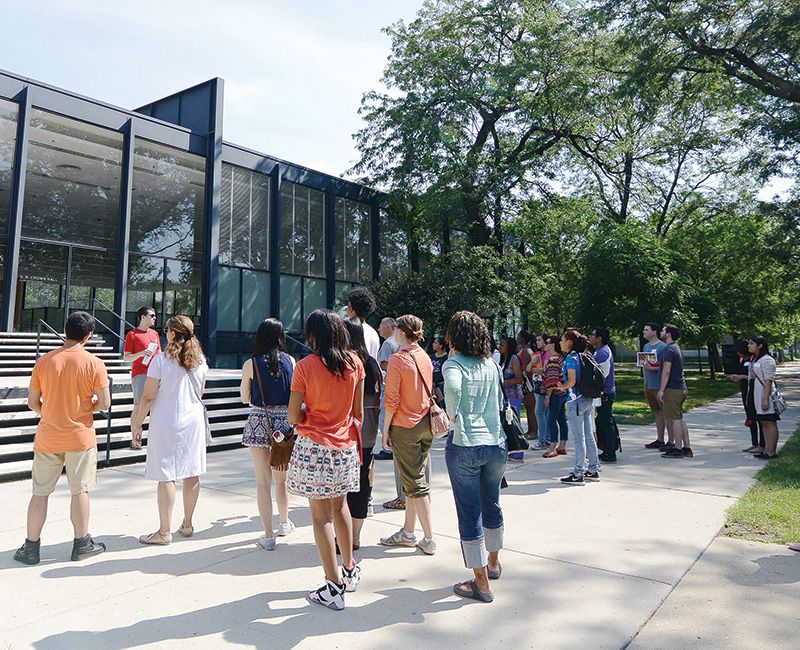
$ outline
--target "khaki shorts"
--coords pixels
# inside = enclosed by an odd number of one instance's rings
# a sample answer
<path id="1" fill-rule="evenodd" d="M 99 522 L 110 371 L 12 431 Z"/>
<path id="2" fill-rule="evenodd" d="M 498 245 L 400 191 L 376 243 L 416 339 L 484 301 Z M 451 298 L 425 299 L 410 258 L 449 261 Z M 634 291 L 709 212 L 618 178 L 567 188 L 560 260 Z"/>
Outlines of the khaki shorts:
<path id="1" fill-rule="evenodd" d="M 433 439 L 429 416 L 425 416 L 414 428 L 408 428 L 390 425 L 390 434 L 394 461 L 398 469 L 404 493 L 407 497 L 416 498 L 428 495 L 430 491 L 430 487 L 426 477 L 426 468 L 429 462 L 429 454 Z"/>
<path id="2" fill-rule="evenodd" d="M 664 417 L 669 420 L 681 420 L 683 417 L 683 405 L 688 396 L 688 392 L 684 389 L 671 389 L 667 388 L 664 392 L 663 403 L 663 407 Z"/>
<path id="3" fill-rule="evenodd" d="M 656 413 L 662 411 L 662 407 L 657 398 L 658 389 L 649 389 L 645 388 L 644 392 L 648 405 L 652 412 Z"/>
<path id="4" fill-rule="evenodd" d="M 87 450 L 75 452 L 55 453 L 46 453 L 34 452 L 34 458 L 32 472 L 33 496 L 48 496 L 53 492 L 65 465 L 70 494 L 75 495 L 87 492 L 96 485 L 97 457 L 97 450 L 95 446 Z"/>

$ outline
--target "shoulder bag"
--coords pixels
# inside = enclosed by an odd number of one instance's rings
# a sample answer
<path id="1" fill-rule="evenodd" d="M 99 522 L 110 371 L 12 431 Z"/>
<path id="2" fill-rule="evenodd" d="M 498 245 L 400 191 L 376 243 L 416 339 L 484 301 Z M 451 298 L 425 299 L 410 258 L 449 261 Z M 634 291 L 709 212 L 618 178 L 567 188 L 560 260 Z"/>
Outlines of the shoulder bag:
<path id="1" fill-rule="evenodd" d="M 212 441 L 212 437 L 208 413 L 205 405 L 202 401 L 201 392 L 201 388 L 199 384 L 199 381 L 193 372 L 186 370 L 189 379 L 195 393 L 202 407 L 204 416 L 205 428 L 205 434 L 206 446 L 210 445 Z"/>
<path id="2" fill-rule="evenodd" d="M 523 451 L 529 449 L 529 444 L 523 434 L 519 418 L 510 406 L 501 413 L 501 423 L 506 436 L 507 448 L 509 452 Z M 500 370 L 499 365 L 495 364 L 497 370 L 500 392 L 501 396 L 503 393 L 503 385 L 502 374 Z"/>
<path id="3" fill-rule="evenodd" d="M 436 402 L 436 400 L 430 389 L 426 383 L 413 353 L 408 352 L 412 359 L 419 375 L 421 381 L 428 395 L 430 403 L 429 412 L 433 437 L 437 439 L 443 438 L 447 436 L 451 429 L 452 425 L 448 415 Z"/>
<path id="4" fill-rule="evenodd" d="M 773 387 L 770 396 L 770 398 L 775 414 L 779 415 L 783 414 L 787 407 L 786 399 L 778 389 L 776 381 L 772 379 L 773 383 Z M 765 387 L 765 383 L 753 368 L 753 373 L 761 384 L 764 389 Z"/>
<path id="5" fill-rule="evenodd" d="M 295 440 L 294 427 L 288 424 L 288 406 L 280 405 L 268 406 L 258 365 L 255 356 L 251 362 L 258 385 L 263 407 L 265 412 L 266 426 L 271 441 L 270 466 L 278 471 L 287 471 Z"/>

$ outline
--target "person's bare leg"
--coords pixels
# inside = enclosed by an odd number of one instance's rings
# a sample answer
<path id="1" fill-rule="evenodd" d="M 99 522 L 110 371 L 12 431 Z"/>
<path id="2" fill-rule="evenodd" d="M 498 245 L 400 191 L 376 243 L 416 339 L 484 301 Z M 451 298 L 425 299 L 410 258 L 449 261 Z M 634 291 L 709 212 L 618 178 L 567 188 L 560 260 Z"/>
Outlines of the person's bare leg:
<path id="1" fill-rule="evenodd" d="M 279 515 L 279 521 L 284 524 L 288 523 L 289 517 L 289 497 L 287 485 L 287 470 L 277 470 L 273 469 L 272 474 L 275 484 L 275 496 L 277 503 Z"/>
<path id="2" fill-rule="evenodd" d="M 33 495 L 30 500 L 27 513 L 27 539 L 34 542 L 39 540 L 47 515 L 49 496 L 39 496 Z"/>
<path id="3" fill-rule="evenodd" d="M 666 429 L 664 416 L 663 411 L 659 410 L 655 412 L 657 435 L 657 439 L 662 442 L 666 441 L 665 440 L 665 429 Z M 670 433 L 668 441 L 674 443 L 673 437 Z"/>
<path id="4" fill-rule="evenodd" d="M 274 531 L 272 525 L 273 514 L 271 493 L 272 475 L 270 464 L 270 453 L 267 449 L 251 447 L 250 452 L 253 463 L 256 481 L 256 493 L 257 505 L 266 537 L 274 537 Z M 285 471 L 284 473 L 284 489 L 285 487 Z"/>
<path id="5" fill-rule="evenodd" d="M 409 534 L 413 534 L 415 530 L 416 520 L 415 499 L 406 496 L 405 503 L 406 503 L 405 516 L 403 527 L 404 531 Z"/>
<path id="6" fill-rule="evenodd" d="M 685 419 L 680 419 L 681 427 L 681 431 L 683 443 L 683 448 L 692 448 L 690 443 L 688 426 Z"/>
<path id="7" fill-rule="evenodd" d="M 499 556 L 499 550 L 494 552 L 489 552 L 488 557 L 488 564 L 487 568 L 493 571 L 497 571 L 500 569 Z"/>
<path id="8" fill-rule="evenodd" d="M 474 575 L 474 581 L 479 591 L 486 594 L 490 594 L 491 592 L 490 584 L 488 578 L 488 574 L 487 567 L 483 567 L 479 568 L 473 569 Z"/>
<path id="9" fill-rule="evenodd" d="M 74 535 L 75 539 L 83 539 L 88 533 L 88 526 L 90 511 L 90 504 L 88 491 L 71 496 L 70 516 L 74 531 Z"/>
<path id="10" fill-rule="evenodd" d="M 680 420 L 675 420 L 667 419 L 667 428 L 669 435 L 669 439 L 670 443 L 674 444 L 677 449 L 682 449 L 682 426 Z"/>
<path id="11" fill-rule="evenodd" d="M 338 541 L 343 565 L 349 569 L 353 567 L 353 525 L 351 515 L 344 495 L 331 500 L 331 511 L 336 538 Z"/>
<path id="12" fill-rule="evenodd" d="M 763 431 L 765 443 L 765 448 L 764 453 L 770 456 L 774 456 L 777 452 L 777 446 L 779 435 L 778 427 L 776 422 L 768 421 L 763 421 Z"/>
<path id="13" fill-rule="evenodd" d="M 193 527 L 192 520 L 194 511 L 199 497 L 200 485 L 200 481 L 199 477 L 191 477 L 183 480 L 182 485 L 182 491 L 184 514 L 182 525 L 183 528 L 189 528 Z"/>
<path id="14" fill-rule="evenodd" d="M 430 497 L 428 494 L 424 496 L 407 499 L 407 502 L 412 502 L 415 514 L 423 529 L 425 538 L 429 539 L 433 539 L 432 512 Z"/>
<path id="15" fill-rule="evenodd" d="M 176 491 L 175 482 L 158 482 L 157 497 L 160 525 L 159 532 L 163 538 L 171 533 L 171 522 L 176 496 Z"/>
<path id="16" fill-rule="evenodd" d="M 309 499 L 313 529 L 315 541 L 326 578 L 334 582 L 338 585 L 342 584 L 341 578 L 336 559 L 333 524 L 332 505 L 330 499 Z"/>
<path id="17" fill-rule="evenodd" d="M 352 525 L 352 532 L 353 546 L 360 546 L 360 540 L 361 532 L 365 520 L 353 517 L 351 517 Z"/>

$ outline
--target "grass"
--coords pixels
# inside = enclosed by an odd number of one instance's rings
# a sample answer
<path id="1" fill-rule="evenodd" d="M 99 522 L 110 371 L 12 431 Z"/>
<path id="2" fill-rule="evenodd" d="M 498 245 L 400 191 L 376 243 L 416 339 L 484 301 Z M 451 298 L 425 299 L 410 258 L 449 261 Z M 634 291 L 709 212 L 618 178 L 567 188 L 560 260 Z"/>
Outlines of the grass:
<path id="1" fill-rule="evenodd" d="M 778 458 L 770 460 L 756 475 L 757 482 L 728 512 L 725 532 L 727 536 L 756 541 L 775 543 L 793 543 L 800 542 L 800 426 L 784 445 Z"/>
<path id="2" fill-rule="evenodd" d="M 615 417 L 620 424 L 650 424 L 654 422 L 655 418 L 646 402 L 643 391 L 643 380 L 637 369 L 619 369 L 615 377 L 617 393 L 613 409 Z M 712 380 L 706 374 L 688 370 L 685 374 L 688 391 L 688 397 L 685 408 L 686 410 L 700 406 L 720 399 L 738 394 L 739 390 L 738 383 L 731 382 L 723 378 Z"/>

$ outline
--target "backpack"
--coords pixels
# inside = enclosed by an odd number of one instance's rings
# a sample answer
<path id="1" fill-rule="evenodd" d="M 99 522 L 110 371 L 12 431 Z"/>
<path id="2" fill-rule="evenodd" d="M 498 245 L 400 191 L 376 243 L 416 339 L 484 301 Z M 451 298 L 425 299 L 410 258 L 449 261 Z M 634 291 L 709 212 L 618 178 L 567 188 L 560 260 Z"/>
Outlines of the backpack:
<path id="1" fill-rule="evenodd" d="M 597 398 L 602 395 L 605 381 L 605 376 L 597 363 L 591 354 L 585 353 L 578 354 L 580 366 L 580 372 L 577 387 L 582 396 L 593 398 Z"/>

